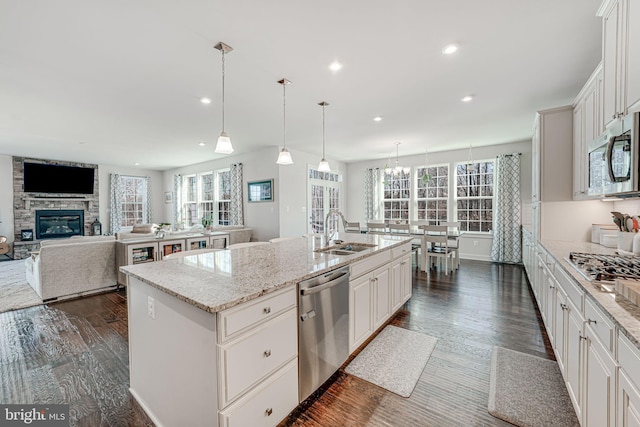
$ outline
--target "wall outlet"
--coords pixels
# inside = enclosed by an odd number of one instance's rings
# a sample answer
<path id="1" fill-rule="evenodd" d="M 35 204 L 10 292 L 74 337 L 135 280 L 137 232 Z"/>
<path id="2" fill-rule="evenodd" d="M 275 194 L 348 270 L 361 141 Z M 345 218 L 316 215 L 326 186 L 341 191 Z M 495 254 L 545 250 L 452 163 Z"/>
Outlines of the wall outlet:
<path id="1" fill-rule="evenodd" d="M 148 315 L 153 319 L 155 319 L 155 303 L 154 298 L 153 298 L 150 296 L 148 296 Z"/>
<path id="2" fill-rule="evenodd" d="M 473 240 L 473 246 L 477 247 L 479 244 L 478 240 Z"/>

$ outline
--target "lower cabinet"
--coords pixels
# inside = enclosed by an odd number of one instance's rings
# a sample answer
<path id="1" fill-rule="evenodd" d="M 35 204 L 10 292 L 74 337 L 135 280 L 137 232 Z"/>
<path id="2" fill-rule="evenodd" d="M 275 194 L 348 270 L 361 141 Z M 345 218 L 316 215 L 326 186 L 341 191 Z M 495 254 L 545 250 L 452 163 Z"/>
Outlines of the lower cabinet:
<path id="1" fill-rule="evenodd" d="M 582 420 L 582 411 L 583 407 L 582 396 L 582 389 L 584 378 L 584 370 L 581 362 L 581 357 L 584 351 L 583 344 L 584 337 L 582 332 L 583 320 L 581 315 L 568 300 L 568 322 L 566 332 L 566 351 L 565 378 L 568 392 L 573 403 L 579 420 Z"/>
<path id="2" fill-rule="evenodd" d="M 394 312 L 400 308 L 412 295 L 412 283 L 411 260 L 411 256 L 409 253 L 408 255 L 404 255 L 392 262 L 391 270 L 392 278 L 392 285 L 391 312 Z"/>
<path id="3" fill-rule="evenodd" d="M 390 267 L 387 265 L 375 270 L 372 274 L 372 280 L 371 284 L 373 288 L 373 301 L 374 311 L 373 309 L 374 323 L 373 328 L 376 329 L 380 326 L 390 317 L 391 310 L 391 274 Z"/>
<path id="4" fill-rule="evenodd" d="M 373 331 L 373 320 L 371 303 L 373 294 L 370 275 L 365 275 L 350 281 L 349 313 L 350 319 L 350 334 L 349 341 L 350 353 L 356 349 L 370 336 Z"/>
<path id="5" fill-rule="evenodd" d="M 640 426 L 640 392 L 626 374 L 624 370 L 619 370 L 618 379 L 619 384 L 618 389 L 618 425 L 627 427 L 636 427 Z"/>
<path id="6" fill-rule="evenodd" d="M 585 350 L 584 361 L 584 384 L 583 427 L 612 427 L 616 425 L 615 403 L 616 391 L 616 363 L 611 354 L 598 339 L 591 326 L 586 326 L 584 345 Z"/>

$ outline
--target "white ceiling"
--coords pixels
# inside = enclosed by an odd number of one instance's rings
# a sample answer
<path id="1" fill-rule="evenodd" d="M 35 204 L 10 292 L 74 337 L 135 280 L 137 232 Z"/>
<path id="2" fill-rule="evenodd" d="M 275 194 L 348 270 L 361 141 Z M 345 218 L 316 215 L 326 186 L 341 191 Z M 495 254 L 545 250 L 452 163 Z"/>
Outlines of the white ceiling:
<path id="1" fill-rule="evenodd" d="M 570 104 L 601 58 L 601 23 L 595 14 L 601 0 L 326 0 L 322 1 L 208 0 L 0 0 L 0 154 L 128 166 L 140 161 L 140 167 L 161 170 L 223 157 L 212 152 L 221 128 L 221 53 L 212 46 L 220 40 L 235 48 L 226 57 L 226 129 L 237 153 L 247 153 L 261 146 L 282 144 L 282 88 L 276 81 L 285 77 L 294 83 L 287 87 L 287 146 L 321 156 L 322 110 L 316 103 L 325 100 L 327 157 L 347 162 L 386 158 L 395 151 L 394 141 L 401 141 L 400 155 L 518 141 L 529 138 L 535 110 Z M 451 57 L 440 54 L 444 44 L 459 42 L 461 50 Z M 336 59 L 345 64 L 341 72 L 331 72 L 327 66 Z M 471 104 L 459 101 L 466 94 L 476 95 Z M 214 101 L 206 107 L 198 99 L 208 96 Z M 377 114 L 384 118 L 378 124 L 372 120 Z"/>

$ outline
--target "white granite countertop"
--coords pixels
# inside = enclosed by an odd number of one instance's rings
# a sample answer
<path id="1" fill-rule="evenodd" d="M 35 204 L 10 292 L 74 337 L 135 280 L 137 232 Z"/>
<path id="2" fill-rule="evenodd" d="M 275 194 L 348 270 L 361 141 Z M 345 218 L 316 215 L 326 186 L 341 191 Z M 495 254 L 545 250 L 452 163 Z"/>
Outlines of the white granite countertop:
<path id="1" fill-rule="evenodd" d="M 622 333 L 640 348 L 640 308 L 633 304 L 628 300 L 616 294 L 599 291 L 574 268 L 565 258 L 569 258 L 569 252 L 579 252 L 610 255 L 616 253 L 615 249 L 596 244 L 583 242 L 571 242 L 546 240 L 541 242 L 542 246 L 555 258 L 556 264 L 576 280 L 586 292 L 586 296 L 598 306 L 618 327 Z"/>
<path id="2" fill-rule="evenodd" d="M 120 267 L 121 271 L 203 310 L 214 313 L 283 288 L 294 285 L 300 281 L 316 276 L 365 258 L 377 252 L 386 250 L 412 240 L 414 237 L 347 233 L 340 233 L 336 238 L 346 242 L 375 244 L 376 246 L 352 255 L 342 256 L 313 252 L 323 246 L 323 239 L 311 237 L 231 250 L 227 249 L 180 258 Z"/>

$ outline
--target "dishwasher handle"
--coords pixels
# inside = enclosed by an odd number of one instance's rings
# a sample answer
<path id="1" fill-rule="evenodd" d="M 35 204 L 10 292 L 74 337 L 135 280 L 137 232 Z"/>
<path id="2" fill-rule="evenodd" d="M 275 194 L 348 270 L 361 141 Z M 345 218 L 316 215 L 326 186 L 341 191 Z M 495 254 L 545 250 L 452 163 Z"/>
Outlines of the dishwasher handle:
<path id="1" fill-rule="evenodd" d="M 342 281 L 344 277 L 350 275 L 348 270 L 340 273 L 329 281 L 323 284 L 309 288 L 301 289 L 300 292 L 301 296 L 305 296 L 310 295 L 321 292 L 337 285 Z"/>

